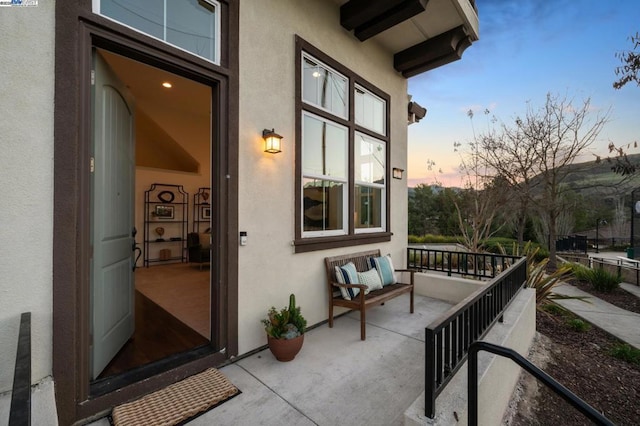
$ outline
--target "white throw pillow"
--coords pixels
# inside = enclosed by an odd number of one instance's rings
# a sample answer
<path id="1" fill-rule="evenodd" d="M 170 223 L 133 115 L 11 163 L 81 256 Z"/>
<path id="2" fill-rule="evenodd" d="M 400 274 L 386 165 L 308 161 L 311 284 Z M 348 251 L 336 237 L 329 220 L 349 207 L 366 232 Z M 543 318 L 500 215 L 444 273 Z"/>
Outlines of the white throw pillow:
<path id="1" fill-rule="evenodd" d="M 365 272 L 358 272 L 358 280 L 360 284 L 367 285 L 368 289 L 366 293 L 383 288 L 382 282 L 378 273 L 377 269 L 371 269 Z"/>

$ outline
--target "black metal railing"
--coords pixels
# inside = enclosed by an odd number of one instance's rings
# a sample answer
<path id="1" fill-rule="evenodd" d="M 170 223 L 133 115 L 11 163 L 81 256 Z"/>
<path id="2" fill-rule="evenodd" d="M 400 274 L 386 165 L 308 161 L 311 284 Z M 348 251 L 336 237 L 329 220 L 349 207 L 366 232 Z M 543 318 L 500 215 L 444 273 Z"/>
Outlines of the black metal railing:
<path id="1" fill-rule="evenodd" d="M 482 350 L 510 359 L 547 386 L 555 393 L 560 396 L 584 415 L 595 424 L 600 425 L 614 425 L 614 424 L 588 404 L 518 353 L 511 349 L 480 341 L 471 344 L 469 351 L 468 374 L 468 426 L 477 426 L 478 422 L 478 352 Z"/>
<path id="2" fill-rule="evenodd" d="M 583 235 L 562 235 L 564 236 L 559 236 L 555 243 L 557 251 L 564 252 L 570 252 L 587 253 L 588 245 L 588 241 L 587 236 Z"/>
<path id="3" fill-rule="evenodd" d="M 450 276 L 453 274 L 478 278 L 493 278 L 512 265 L 522 257 L 487 253 L 476 253 L 456 251 L 437 250 L 420 248 L 407 248 L 407 255 L 408 268 L 432 271 L 443 272 Z"/>
<path id="4" fill-rule="evenodd" d="M 12 391 L 8 426 L 28 426 L 31 422 L 31 321 L 31 312 L 21 313 L 20 325 L 18 339 Z"/>
<path id="5" fill-rule="evenodd" d="M 501 320 L 504 312 L 526 281 L 527 269 L 526 258 L 520 258 L 511 266 L 502 272 L 484 286 L 453 307 L 427 327 L 425 340 L 426 350 L 425 363 L 425 415 L 433 419 L 435 413 L 435 400 L 440 393 L 461 367 L 466 359 L 470 345 L 484 336 L 496 321 Z"/>

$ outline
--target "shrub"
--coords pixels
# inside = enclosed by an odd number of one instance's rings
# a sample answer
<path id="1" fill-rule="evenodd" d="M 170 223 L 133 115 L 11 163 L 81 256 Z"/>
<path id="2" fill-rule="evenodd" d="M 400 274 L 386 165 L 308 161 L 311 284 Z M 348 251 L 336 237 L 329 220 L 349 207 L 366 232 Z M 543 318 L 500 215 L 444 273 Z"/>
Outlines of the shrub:
<path id="1" fill-rule="evenodd" d="M 536 261 L 536 255 L 539 251 L 539 247 L 533 248 L 528 242 L 524 249 L 527 259 L 527 280 L 524 287 L 530 288 L 534 288 L 536 292 L 536 305 L 539 308 L 550 300 L 560 298 L 567 298 L 564 296 L 560 296 L 553 293 L 554 286 L 570 273 L 571 267 L 566 264 L 561 265 L 554 271 L 548 274 L 545 269 L 549 260 L 547 257 L 541 261 Z"/>
<path id="2" fill-rule="evenodd" d="M 549 303 L 544 303 L 541 307 L 542 310 L 550 314 L 555 315 L 565 315 L 566 313 L 566 309 L 561 306 L 557 304 L 552 302 L 547 302 Z"/>
<path id="3" fill-rule="evenodd" d="M 590 270 L 589 278 L 588 280 L 595 289 L 602 292 L 609 293 L 613 291 L 617 288 L 622 281 L 620 274 L 614 274 L 602 268 L 596 268 Z"/>
<path id="4" fill-rule="evenodd" d="M 575 331 L 580 332 L 584 332 L 588 331 L 591 327 L 591 325 L 587 322 L 581 319 L 577 318 L 574 318 L 567 321 L 567 325 L 572 329 Z"/>
<path id="5" fill-rule="evenodd" d="M 436 235 L 429 234 L 421 236 L 409 235 L 407 241 L 411 244 L 429 244 L 427 243 L 436 244 L 454 244 L 460 242 L 460 237 L 450 236 Z"/>
<path id="6" fill-rule="evenodd" d="M 610 353 L 613 357 L 617 358 L 630 363 L 636 364 L 640 364 L 640 350 L 628 344 L 624 343 L 620 343 L 611 348 Z"/>
<path id="7" fill-rule="evenodd" d="M 491 253 L 513 255 L 515 250 L 517 253 L 517 242 L 513 239 L 509 238 L 497 237 L 493 237 L 486 240 L 483 244 L 486 251 Z"/>
<path id="8" fill-rule="evenodd" d="M 609 293 L 618 288 L 622 280 L 621 276 L 608 271 L 603 268 L 597 268 L 593 269 L 577 263 L 571 263 L 571 270 L 574 277 L 580 281 L 590 283 L 595 290 L 603 292 Z"/>
<path id="9" fill-rule="evenodd" d="M 585 282 L 589 282 L 589 278 L 591 274 L 591 269 L 581 264 L 577 263 L 571 263 L 571 269 L 572 273 L 577 280 Z"/>

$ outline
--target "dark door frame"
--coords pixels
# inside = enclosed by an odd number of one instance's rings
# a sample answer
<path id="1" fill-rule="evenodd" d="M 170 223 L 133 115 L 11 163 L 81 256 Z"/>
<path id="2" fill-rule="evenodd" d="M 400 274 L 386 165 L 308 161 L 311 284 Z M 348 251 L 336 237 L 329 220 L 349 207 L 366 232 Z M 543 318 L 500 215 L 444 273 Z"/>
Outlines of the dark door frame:
<path id="1" fill-rule="evenodd" d="M 56 386 L 56 399 L 59 423 L 71 424 L 107 411 L 115 405 L 160 388 L 212 366 L 220 365 L 238 353 L 238 275 L 237 271 L 238 199 L 238 120 L 239 108 L 238 55 L 239 7 L 238 0 L 221 0 L 221 65 L 215 65 L 92 13 L 90 0 L 56 1 L 55 66 L 53 268 L 53 375 Z M 210 348 L 191 352 L 163 371 L 148 370 L 117 390 L 94 394 L 89 385 L 89 261 L 91 248 L 89 244 L 89 146 L 91 139 L 91 51 L 92 47 L 99 47 L 211 86 L 213 119 L 211 160 L 212 200 L 218 204 L 215 254 L 220 260 L 220 268 L 212 268 L 212 311 L 219 325 Z"/>

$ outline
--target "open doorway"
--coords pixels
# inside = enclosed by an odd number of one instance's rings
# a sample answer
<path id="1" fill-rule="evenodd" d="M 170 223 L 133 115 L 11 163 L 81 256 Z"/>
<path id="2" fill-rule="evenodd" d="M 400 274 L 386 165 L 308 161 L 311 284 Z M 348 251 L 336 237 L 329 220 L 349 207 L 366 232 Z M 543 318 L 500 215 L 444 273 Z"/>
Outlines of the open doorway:
<path id="1" fill-rule="evenodd" d="M 91 230 L 93 253 L 91 261 L 91 310 L 90 379 L 95 382 L 145 367 L 210 344 L 215 338 L 211 333 L 218 328 L 213 324 L 211 274 L 216 267 L 216 257 L 212 245 L 216 206 L 208 198 L 215 188 L 211 178 L 212 138 L 212 87 L 178 75 L 102 49 L 94 51 L 93 104 L 93 121 L 94 139 L 92 158 Z M 197 236 L 200 252 L 209 256 L 196 258 L 190 254 L 193 234 Z"/>

